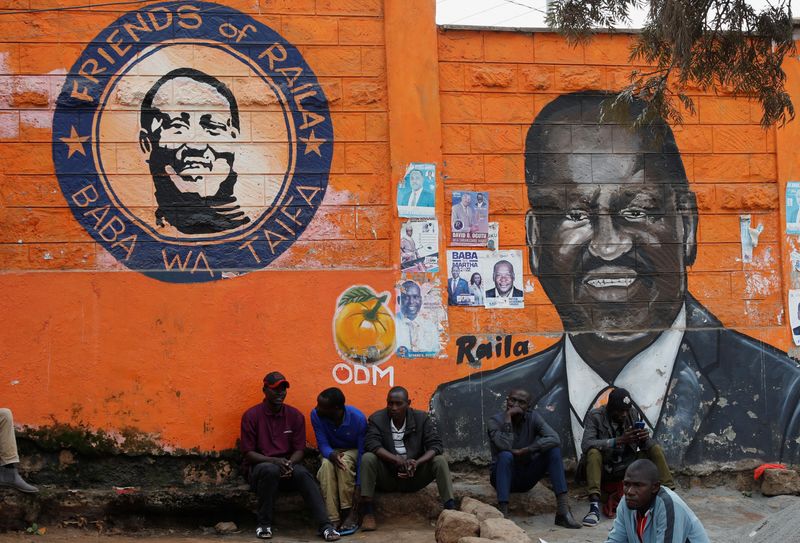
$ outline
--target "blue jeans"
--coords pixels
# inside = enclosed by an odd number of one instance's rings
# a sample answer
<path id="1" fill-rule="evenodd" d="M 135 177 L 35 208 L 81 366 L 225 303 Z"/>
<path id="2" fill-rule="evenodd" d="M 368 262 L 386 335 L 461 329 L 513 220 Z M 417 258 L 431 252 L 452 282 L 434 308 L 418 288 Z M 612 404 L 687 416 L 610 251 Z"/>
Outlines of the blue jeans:
<path id="1" fill-rule="evenodd" d="M 510 492 L 526 492 L 533 488 L 547 473 L 550 477 L 554 493 L 558 495 L 568 491 L 560 448 L 556 447 L 547 451 L 523 458 L 515 458 L 510 451 L 503 451 L 498 454 L 496 461 L 491 467 L 490 482 L 497 492 L 498 502 L 508 502 Z"/>

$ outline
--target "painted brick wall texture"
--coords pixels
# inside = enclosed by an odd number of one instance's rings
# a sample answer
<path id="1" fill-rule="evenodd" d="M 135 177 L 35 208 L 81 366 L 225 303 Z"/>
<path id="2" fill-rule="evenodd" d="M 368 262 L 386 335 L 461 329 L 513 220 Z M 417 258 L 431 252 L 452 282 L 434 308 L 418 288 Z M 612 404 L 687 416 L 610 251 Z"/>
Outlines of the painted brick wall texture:
<path id="1" fill-rule="evenodd" d="M 390 120 L 402 123 L 403 111 L 389 109 L 390 97 L 440 104 L 441 121 L 420 127 L 420 142 L 429 131 L 442 137 L 437 208 L 441 256 L 449 245 L 449 204 L 453 190 L 489 191 L 491 220 L 500 222 L 500 248 L 522 250 L 527 262 L 525 215 L 528 210 L 524 164 L 525 138 L 535 116 L 559 95 L 588 90 L 618 89 L 628 81 L 630 35 L 598 36 L 590 45 L 571 48 L 557 34 L 438 30 L 438 43 L 418 54 L 438 65 L 439 95 L 415 97 L 414 78 L 438 75 L 415 73 L 415 64 L 387 65 L 391 24 L 383 0 L 234 0 L 219 4 L 240 14 L 201 12 L 204 26 L 220 34 L 251 20 L 276 32 L 315 73 L 290 84 L 292 98 L 319 83 L 327 103 L 291 102 L 291 112 L 329 110 L 333 136 L 317 128 L 325 142 L 315 149 L 313 133 L 297 124 L 288 147 L 280 100 L 266 91 L 255 70 L 225 62 L 189 29 L 177 30 L 174 38 L 195 40 L 159 62 L 138 56 L 130 87 L 118 86 L 95 133 L 54 127 L 60 94 L 74 63 L 89 50 L 110 42 L 92 42 L 119 19 L 156 6 L 100 6 L 72 11 L 19 11 L 84 5 L 80 0 L 10 0 L 0 6 L 0 284 L 5 325 L 0 333 L 0 395 L 22 425 L 45 426 L 57 423 L 148 437 L 169 450 L 221 450 L 235 446 L 241 411 L 260 400 L 261 376 L 277 368 L 293 383 L 287 401 L 308 413 L 319 390 L 340 384 L 350 401 L 367 412 L 380 408 L 390 380 L 366 368 L 367 382 L 345 378 L 333 340 L 332 321 L 338 297 L 352 285 L 368 285 L 378 292 L 391 292 L 400 277 L 395 173 L 415 157 L 390 156 Z M 252 149 L 279 162 L 331 159 L 327 190 L 301 236 L 277 242 L 285 250 L 261 270 L 209 269 L 197 250 L 180 265 L 189 280 L 170 283 L 141 272 L 162 271 L 169 259 L 155 258 L 150 270 L 135 270 L 76 219 L 55 172 L 90 149 L 100 155 L 107 174 L 131 181 L 147 170 L 139 134 L 143 93 L 135 81 L 151 81 L 183 63 L 200 66 L 236 96 L 240 121 L 233 148 L 238 157 Z M 674 132 L 699 215 L 697 259 L 688 271 L 688 290 L 727 327 L 785 352 L 792 344 L 785 303 L 788 268 L 780 207 L 786 178 L 779 178 L 778 132 L 759 128 L 760 108 L 746 100 L 691 90 L 697 109 Z M 477 336 L 480 342 L 511 334 L 515 341 L 528 341 L 531 355 L 559 342 L 565 326 L 526 261 L 524 310 L 449 307 L 443 355 L 434 359 L 390 358 L 381 368 L 392 368 L 392 383 L 408 386 L 416 406 L 425 407 L 438 385 L 511 363 L 517 357 L 493 356 L 476 364 L 456 363 L 458 337 Z M 174 150 L 188 131 L 204 129 L 209 142 L 233 131 L 230 119 L 217 126 L 200 114 L 205 109 L 229 119 L 230 108 L 218 104 L 221 95 L 201 85 L 191 92 L 180 86 L 156 105 L 197 122 L 170 141 L 160 125 L 162 148 Z M 739 221 L 742 213 L 764 228 L 750 264 L 742 263 Z M 145 174 L 146 186 L 132 184 L 139 212 L 155 225 L 159 202 Z M 281 172 L 257 162 L 248 174 L 262 179 L 260 187 L 280 186 Z M 247 199 L 234 200 L 244 213 L 269 205 L 269 192 Z M 191 18 L 197 4 L 178 2 L 167 7 L 178 29 L 179 13 Z M 193 167 L 223 164 L 225 156 L 200 150 Z M 268 42 L 254 42 L 243 54 L 266 63 Z M 387 70 L 408 74 L 409 84 L 388 89 Z M 114 68 L 93 74 L 101 83 L 120 74 Z M 433 27 L 432 9 L 420 13 L 420 26 Z M 463 451 L 482 444 L 483 434 L 469 437 Z M 80 127 L 80 107 L 67 112 Z M 439 280 L 445 285 L 446 261 L 441 259 Z M 253 247 L 267 252 L 269 236 Z M 108 219 L 95 210 L 98 229 Z M 227 45 L 236 51 L 236 36 L 232 33 Z M 230 249 L 249 256 L 245 245 Z"/>

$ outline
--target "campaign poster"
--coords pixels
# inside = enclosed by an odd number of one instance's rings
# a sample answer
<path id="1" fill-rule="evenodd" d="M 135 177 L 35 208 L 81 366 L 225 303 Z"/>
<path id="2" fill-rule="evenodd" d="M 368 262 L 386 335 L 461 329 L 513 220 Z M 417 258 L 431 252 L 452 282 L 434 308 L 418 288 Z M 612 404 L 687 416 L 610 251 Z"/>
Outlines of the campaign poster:
<path id="1" fill-rule="evenodd" d="M 439 271 L 438 230 L 438 224 L 436 220 L 409 220 L 401 224 L 400 241 L 400 249 L 401 271 L 406 272 L 435 273 Z"/>
<path id="2" fill-rule="evenodd" d="M 470 246 L 486 248 L 488 240 L 489 193 L 487 192 L 455 191 L 452 193 L 451 224 L 451 240 L 453 246 Z"/>
<path id="3" fill-rule="evenodd" d="M 800 182 L 791 181 L 786 184 L 786 234 L 800 234 Z"/>
<path id="4" fill-rule="evenodd" d="M 442 348 L 440 340 L 445 328 L 446 314 L 442 305 L 438 278 L 431 281 L 418 281 L 405 279 L 398 282 L 396 286 L 396 302 L 397 312 L 395 317 L 396 337 L 396 353 L 399 357 L 408 358 L 429 358 L 436 357 Z"/>
<path id="5" fill-rule="evenodd" d="M 422 163 L 410 163 L 403 178 L 398 184 L 397 195 L 398 215 L 404 218 L 435 218 L 436 170 L 434 164 Z"/>
<path id="6" fill-rule="evenodd" d="M 466 250 L 448 250 L 448 264 L 450 272 L 447 283 L 448 305 L 455 306 L 484 306 L 484 292 L 483 279 L 480 267 L 479 253 L 486 251 Z"/>
<path id="7" fill-rule="evenodd" d="M 490 251 L 494 251 L 499 249 L 499 222 L 488 222 L 488 236 L 487 247 Z"/>
<path id="8" fill-rule="evenodd" d="M 788 302 L 790 322 L 794 344 L 800 347 L 800 289 L 792 289 L 788 291 Z"/>
<path id="9" fill-rule="evenodd" d="M 481 273 L 485 279 L 486 287 L 484 301 L 485 308 L 524 308 L 522 251 L 516 250 L 506 250 L 504 251 L 481 251 L 479 255 Z"/>

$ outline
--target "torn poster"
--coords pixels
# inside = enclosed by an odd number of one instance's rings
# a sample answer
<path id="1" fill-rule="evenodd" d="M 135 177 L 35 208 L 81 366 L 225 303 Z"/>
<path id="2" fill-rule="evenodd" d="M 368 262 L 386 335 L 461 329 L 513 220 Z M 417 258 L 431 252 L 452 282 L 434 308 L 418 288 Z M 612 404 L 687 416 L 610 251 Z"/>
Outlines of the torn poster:
<path id="1" fill-rule="evenodd" d="M 487 248 L 493 251 L 499 249 L 499 222 L 488 222 L 488 235 Z"/>
<path id="2" fill-rule="evenodd" d="M 438 224 L 436 220 L 415 220 L 402 223 L 400 235 L 400 248 L 401 272 L 426 272 L 435 273 L 439 271 L 438 230 Z"/>
<path id="3" fill-rule="evenodd" d="M 786 234 L 800 234 L 800 182 L 792 181 L 787 183 L 786 188 Z"/>
<path id="4" fill-rule="evenodd" d="M 442 305 L 438 278 L 429 282 L 425 281 L 402 280 L 396 285 L 397 303 L 397 313 L 395 318 L 397 355 L 404 358 L 431 358 L 437 356 L 441 349 L 441 343 L 440 338 L 445 329 L 446 313 Z"/>

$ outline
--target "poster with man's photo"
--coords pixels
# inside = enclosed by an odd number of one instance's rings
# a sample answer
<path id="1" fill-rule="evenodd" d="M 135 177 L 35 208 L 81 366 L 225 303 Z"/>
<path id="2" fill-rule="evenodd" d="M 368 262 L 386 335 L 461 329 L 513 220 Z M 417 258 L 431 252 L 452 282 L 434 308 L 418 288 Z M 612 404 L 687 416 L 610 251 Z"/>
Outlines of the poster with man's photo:
<path id="1" fill-rule="evenodd" d="M 479 254 L 486 251 L 466 250 L 447 250 L 447 263 L 450 273 L 447 283 L 448 305 L 455 306 L 484 306 L 484 289 Z"/>
<path id="2" fill-rule="evenodd" d="M 786 184 L 786 234 L 800 234 L 800 182 L 792 181 Z"/>
<path id="3" fill-rule="evenodd" d="M 800 289 L 792 289 L 788 291 L 788 301 L 789 313 L 790 327 L 792 331 L 793 341 L 796 346 L 800 346 Z"/>
<path id="4" fill-rule="evenodd" d="M 440 339 L 445 328 L 446 320 L 446 313 L 442 307 L 439 280 L 419 281 L 405 279 L 398 282 L 396 286 L 396 303 L 397 311 L 395 319 L 396 333 L 396 353 L 399 357 L 408 358 L 429 358 L 436 357 L 441 349 Z"/>
<path id="5" fill-rule="evenodd" d="M 463 246 L 486 247 L 488 239 L 489 196 L 487 192 L 455 191 L 452 194 L 451 223 L 451 243 L 455 246 Z"/>
<path id="6" fill-rule="evenodd" d="M 400 249 L 401 271 L 406 272 L 435 273 L 439 271 L 438 230 L 438 224 L 436 220 L 410 220 L 402 223 L 400 233 Z"/>
<path id="7" fill-rule="evenodd" d="M 422 163 L 410 163 L 403 178 L 398 184 L 397 195 L 398 216 L 405 218 L 435 218 L 436 169 L 434 164 Z"/>
<path id="8" fill-rule="evenodd" d="M 485 281 L 486 287 L 484 299 L 485 308 L 524 308 L 524 302 L 522 253 L 520 250 L 506 250 L 504 251 L 479 251 L 480 269 Z"/>

